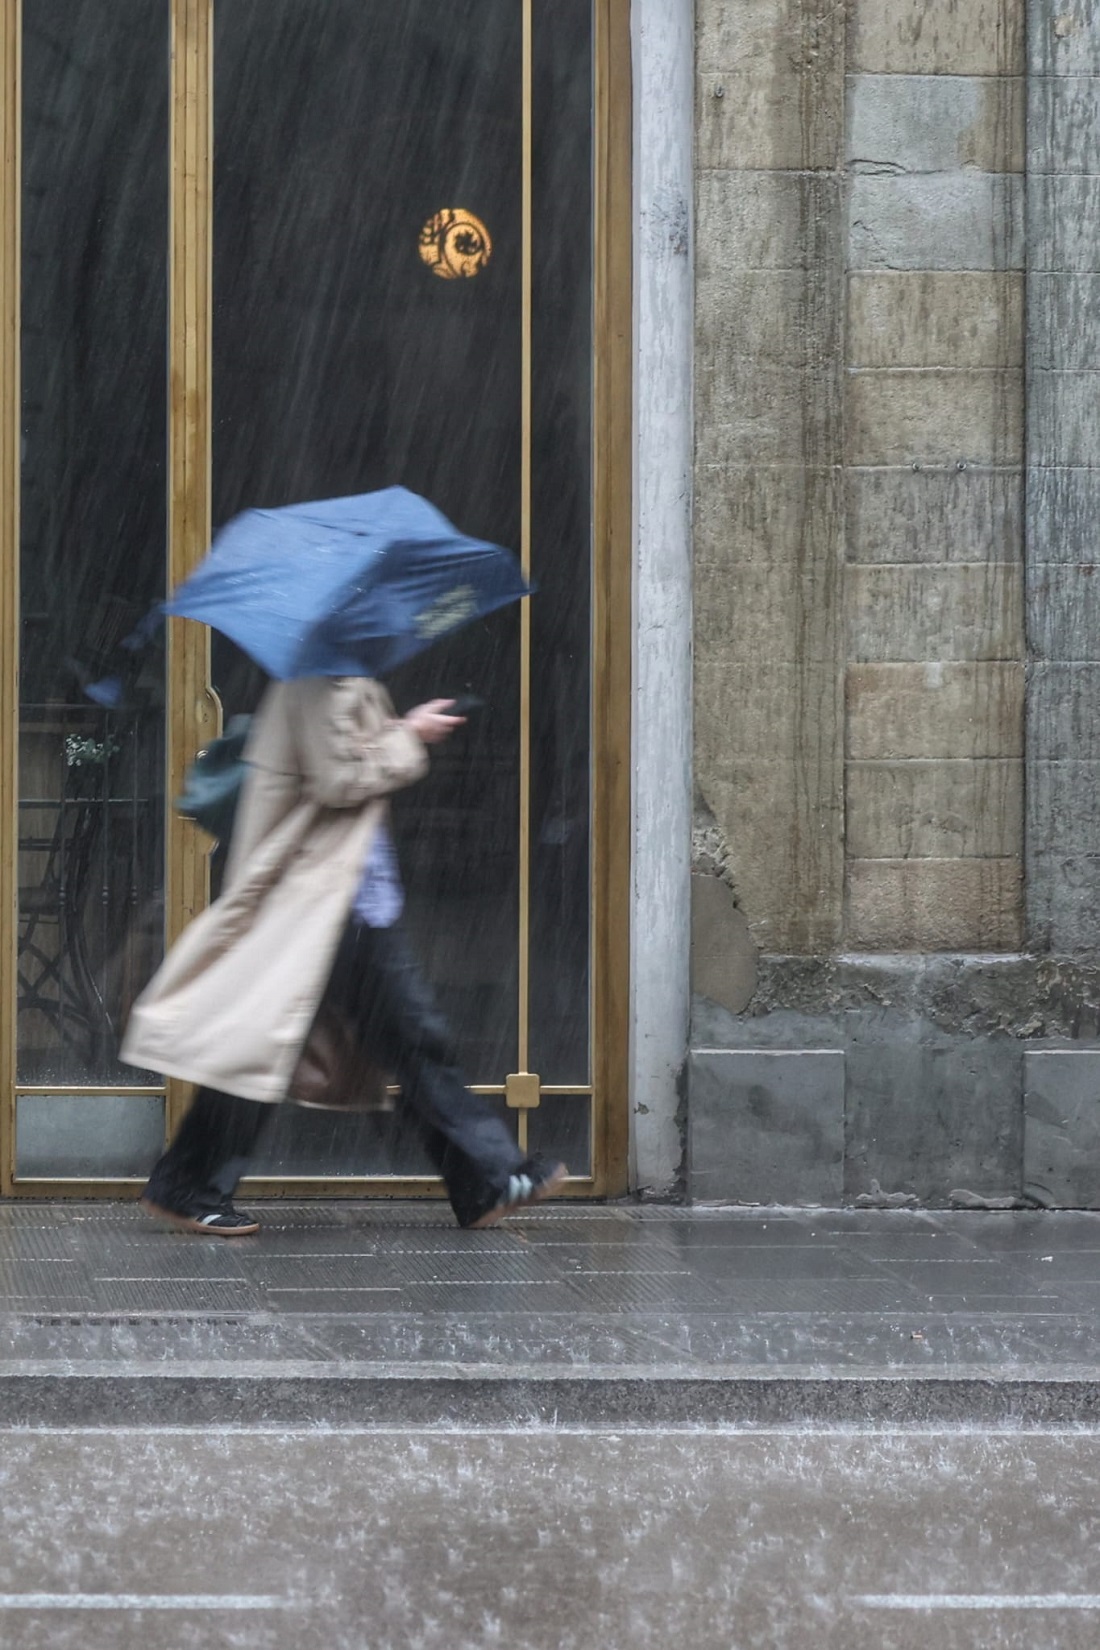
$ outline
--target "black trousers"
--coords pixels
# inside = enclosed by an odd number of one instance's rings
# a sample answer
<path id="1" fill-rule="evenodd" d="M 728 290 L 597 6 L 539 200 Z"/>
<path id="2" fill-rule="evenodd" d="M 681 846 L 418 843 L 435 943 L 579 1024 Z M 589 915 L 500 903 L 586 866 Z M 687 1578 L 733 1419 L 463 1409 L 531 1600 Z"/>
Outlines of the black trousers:
<path id="1" fill-rule="evenodd" d="M 414 1114 L 428 1155 L 444 1181 L 458 1221 L 473 1219 L 506 1188 L 509 1176 L 527 1163 L 500 1117 L 466 1087 L 457 1065 L 449 1031 L 409 950 L 402 927 L 377 929 L 352 921 L 343 935 L 326 994 L 354 1019 L 371 1054 L 401 1084 L 402 1104 Z M 197 1094 L 172 1143 L 153 1169 L 145 1194 L 159 1205 L 194 1214 L 214 1212 L 235 1190 L 275 1109 L 269 1105 L 202 1087 Z"/>

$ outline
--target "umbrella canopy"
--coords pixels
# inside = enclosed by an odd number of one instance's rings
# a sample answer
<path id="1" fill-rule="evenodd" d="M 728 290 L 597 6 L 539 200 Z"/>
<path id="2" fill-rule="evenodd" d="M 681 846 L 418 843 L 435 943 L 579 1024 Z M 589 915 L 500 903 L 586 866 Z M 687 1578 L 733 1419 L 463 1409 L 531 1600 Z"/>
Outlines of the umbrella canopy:
<path id="1" fill-rule="evenodd" d="M 165 604 L 164 612 L 207 622 L 240 646 L 270 675 L 282 679 L 313 675 L 382 675 L 446 634 L 531 592 L 515 557 L 504 548 L 460 534 L 432 504 L 401 487 L 394 487 L 373 493 L 241 514 L 220 530 L 206 559 Z"/>

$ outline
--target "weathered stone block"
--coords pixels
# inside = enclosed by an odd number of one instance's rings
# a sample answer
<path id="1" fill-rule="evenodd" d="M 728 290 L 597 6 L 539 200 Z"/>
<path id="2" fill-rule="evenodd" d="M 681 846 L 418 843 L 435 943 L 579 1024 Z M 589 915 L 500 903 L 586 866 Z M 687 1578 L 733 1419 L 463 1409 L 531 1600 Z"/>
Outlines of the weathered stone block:
<path id="1" fill-rule="evenodd" d="M 818 61 L 793 67 L 779 55 L 750 61 L 736 70 L 700 73 L 697 77 L 696 108 L 696 154 L 699 167 L 723 169 L 833 170 L 839 165 L 843 130 L 843 62 Z"/>
<path id="2" fill-rule="evenodd" d="M 1018 859 L 850 860 L 848 864 L 848 948 L 872 951 L 1013 951 L 1020 944 L 1022 867 Z"/>
<path id="3" fill-rule="evenodd" d="M 1027 714 L 1028 742 L 1036 757 L 1051 761 L 1100 760 L 1100 664 L 1071 662 L 1034 664 L 1029 677 Z"/>
<path id="4" fill-rule="evenodd" d="M 901 1016 L 891 1014 L 878 1023 L 856 1024 L 847 1053 L 847 1151 L 845 1189 L 848 1199 L 869 1191 L 876 1180 L 883 1191 L 914 1193 L 922 1202 L 944 1205 L 955 1188 L 987 1195 L 1019 1194 L 1021 1180 L 1023 1121 L 1023 1051 L 1012 1038 L 945 1037 L 926 1024 L 901 1022 Z"/>
<path id="5" fill-rule="evenodd" d="M 1029 839 L 1041 853 L 1080 859 L 1100 855 L 1100 761 L 1050 761 L 1034 757 L 1028 768 L 1027 812 Z M 1100 884 L 1093 890 L 1100 928 Z"/>
<path id="6" fill-rule="evenodd" d="M 744 912 L 737 906 L 732 890 L 717 875 L 692 873 L 691 979 L 693 992 L 735 1014 L 742 1012 L 751 1000 L 756 982 L 757 953 Z"/>
<path id="7" fill-rule="evenodd" d="M 1040 372 L 1033 373 L 1029 383 L 1028 437 L 1028 466 L 1046 466 L 1100 468 L 1100 372 Z"/>
<path id="8" fill-rule="evenodd" d="M 843 1191 L 844 1116 L 844 1054 L 830 1049 L 775 1052 L 699 1049 L 692 1052 L 690 1075 L 689 1191 L 693 1199 L 815 1205 L 840 1203 Z"/>
<path id="9" fill-rule="evenodd" d="M 878 272 L 851 275 L 848 286 L 847 362 L 855 367 L 1013 367 L 1023 363 L 1023 275 L 1015 272 L 970 271 L 966 272 Z"/>
<path id="10" fill-rule="evenodd" d="M 726 0 L 701 0 L 697 7 L 696 61 L 700 71 L 731 71 L 759 59 L 771 61 L 778 57 L 791 64 L 811 64 L 822 58 L 841 63 L 844 46 L 844 14 L 840 8 L 821 4 L 819 0 L 740 0 L 733 6 Z"/>
<path id="11" fill-rule="evenodd" d="M 1036 657 L 1051 660 L 1100 661 L 1100 564 L 1028 563 L 1028 588 L 1029 642 Z M 1089 546 L 1093 555 L 1100 555 L 1100 543 Z"/>
<path id="12" fill-rule="evenodd" d="M 1036 75 L 1079 74 L 1100 74 L 1100 7 L 1095 0 L 1026 0 L 1029 71 Z"/>
<path id="13" fill-rule="evenodd" d="M 1100 853 L 1073 855 L 1057 851 L 1045 852 L 1042 846 L 1042 835 L 1030 840 L 1027 858 L 1027 934 L 1029 947 L 1038 952 L 1049 952 L 1057 956 L 1081 956 L 1091 963 L 1100 949 L 1100 905 L 1096 896 L 1100 883 Z"/>
<path id="14" fill-rule="evenodd" d="M 938 464 L 1020 464 L 1023 458 L 1023 377 L 1019 369 L 954 371 L 929 369 L 896 372 L 882 369 L 858 369 L 849 373 L 847 383 L 847 440 L 849 460 L 853 465 Z"/>
<path id="15" fill-rule="evenodd" d="M 876 0 L 855 0 L 850 16 L 848 53 L 850 69 L 893 74 L 1012 75 L 1024 72 L 1023 8 L 1019 0 Z"/>
<path id="16" fill-rule="evenodd" d="M 785 563 L 747 562 L 734 570 L 709 563 L 696 569 L 695 596 L 695 642 L 697 656 L 726 656 L 739 662 L 765 656 L 772 664 L 787 662 L 804 666 L 833 663 L 837 658 L 839 616 L 831 594 L 836 580 L 836 566 L 826 562 L 801 566 L 793 559 Z"/>
<path id="17" fill-rule="evenodd" d="M 827 729 L 815 721 L 808 706 L 802 721 L 779 731 L 779 737 L 801 753 L 800 760 L 748 759 L 710 752 L 716 729 L 703 728 L 697 774 L 699 786 L 728 843 L 730 874 L 756 946 L 796 954 L 831 950 L 840 939 L 843 880 L 843 773 L 841 760 Z"/>
<path id="18" fill-rule="evenodd" d="M 1028 345 L 1029 363 L 1033 369 L 1100 371 L 1100 275 L 1089 275 L 1035 272 L 1028 279 Z"/>
<path id="19" fill-rule="evenodd" d="M 1063 563 L 1087 565 L 1097 558 L 1097 525 L 1100 521 L 1100 470 L 1044 467 L 1028 471 L 1026 497 L 1028 542 L 1032 556 L 1038 564 Z"/>
<path id="20" fill-rule="evenodd" d="M 922 562 L 935 563 L 1019 562 L 1022 557 L 1023 478 L 1019 470 L 958 469 L 955 465 L 945 468 L 850 468 L 846 474 L 847 505 L 845 551 L 848 562 L 863 563 Z"/>
<path id="21" fill-rule="evenodd" d="M 829 581 L 837 580 L 843 488 L 841 467 L 819 468 L 744 465 L 701 472 L 696 498 L 694 533 L 696 578 L 701 580 L 711 571 L 736 593 L 737 581 L 731 570 L 747 562 L 771 565 L 795 562 L 801 569 L 827 567 Z M 815 593 L 823 600 L 833 601 L 832 585 Z"/>
<path id="22" fill-rule="evenodd" d="M 1023 663 L 948 664 L 865 664 L 850 667 L 847 674 L 848 752 L 852 759 L 1010 758 L 1023 754 L 1024 676 Z"/>
<path id="23" fill-rule="evenodd" d="M 807 796 L 796 762 L 762 760 L 728 759 L 700 785 L 728 842 L 732 882 L 755 943 L 766 951 L 777 945 L 793 952 L 809 949 L 805 936 L 827 932 L 831 942 L 839 938 L 839 909 L 843 887 L 843 766 L 826 762 L 815 774 L 815 789 Z M 801 745 L 810 746 L 814 729 L 800 729 Z M 810 751 L 811 757 L 832 756 L 827 751 Z"/>
<path id="24" fill-rule="evenodd" d="M 1064 174 L 1096 174 L 1100 169 L 1100 81 L 1095 77 L 1033 77 L 1029 81 L 1029 104 L 1027 126 L 1027 166 L 1029 173 Z"/>
<path id="25" fill-rule="evenodd" d="M 762 269 L 806 269 L 819 279 L 821 269 L 840 257 L 842 223 L 840 181 L 835 175 L 699 170 L 696 179 L 696 253 L 708 270 L 718 261 L 731 271 Z"/>
<path id="26" fill-rule="evenodd" d="M 846 157 L 850 169 L 910 173 L 948 172 L 965 166 L 992 173 L 1015 172 L 1023 170 L 1025 121 L 1024 81 L 1018 77 L 968 77 L 955 71 L 949 75 L 859 74 L 849 76 Z"/>
<path id="27" fill-rule="evenodd" d="M 1095 232 L 1100 216 L 1100 177 L 1031 174 L 1027 183 L 1027 238 L 1029 273 L 1047 270 L 1062 274 L 1069 272 L 1087 273 L 1100 271 L 1100 239 Z"/>
<path id="28" fill-rule="evenodd" d="M 1022 576 L 1018 568 L 996 563 L 970 566 L 860 566 L 847 568 L 845 588 L 849 658 L 854 662 L 882 662 L 1016 659 L 1023 654 Z"/>
<path id="29" fill-rule="evenodd" d="M 862 1041 L 893 1042 L 908 1027 L 972 1045 L 977 1037 L 1021 1039 L 1040 1037 L 1100 1040 L 1100 958 L 1075 960 L 1018 953 L 848 953 L 817 958 L 765 955 L 759 957 L 757 986 L 750 1014 L 734 1016 L 712 1004 L 697 1003 L 691 1046 L 743 1048 L 844 1047 L 859 1027 Z"/>
<path id="30" fill-rule="evenodd" d="M 697 778 L 706 786 L 714 775 L 734 776 L 728 764 L 774 760 L 781 764 L 808 757 L 809 749 L 817 749 L 827 733 L 829 748 L 833 747 L 832 723 L 837 721 L 836 749 L 841 750 L 840 728 L 843 700 L 843 673 L 839 663 L 773 662 L 761 648 L 749 659 L 734 658 L 721 649 L 700 649 L 695 672 L 695 725 Z"/>
<path id="31" fill-rule="evenodd" d="M 1024 1185 L 1028 1194 L 1049 1206 L 1091 1208 L 1100 1207 L 1100 1049 L 1075 1050 L 1029 1050 L 1025 1056 Z"/>
<path id="32" fill-rule="evenodd" d="M 838 242 L 835 268 L 814 274 L 797 271 L 729 271 L 713 253 L 700 249 L 696 285 L 697 372 L 726 380 L 737 371 L 751 372 L 762 366 L 813 367 L 840 355 L 843 304 Z"/>
<path id="33" fill-rule="evenodd" d="M 958 857 L 1018 858 L 1023 853 L 1023 762 L 1018 760 L 850 762 L 846 780 L 846 851 L 853 859 L 948 859 Z"/>
<path id="34" fill-rule="evenodd" d="M 799 457 L 815 468 L 840 460 L 840 421 L 843 396 L 842 371 L 837 361 L 815 370 L 738 364 L 723 372 L 700 362 L 696 385 L 697 464 L 702 467 L 738 465 L 751 461 L 761 464 L 787 464 Z"/>
<path id="35" fill-rule="evenodd" d="M 893 269 L 938 270 L 1018 269 L 1023 267 L 1023 180 L 1018 176 L 962 171 L 926 175 L 892 176 L 858 175 L 851 180 L 849 199 L 849 267 L 853 270 Z"/>

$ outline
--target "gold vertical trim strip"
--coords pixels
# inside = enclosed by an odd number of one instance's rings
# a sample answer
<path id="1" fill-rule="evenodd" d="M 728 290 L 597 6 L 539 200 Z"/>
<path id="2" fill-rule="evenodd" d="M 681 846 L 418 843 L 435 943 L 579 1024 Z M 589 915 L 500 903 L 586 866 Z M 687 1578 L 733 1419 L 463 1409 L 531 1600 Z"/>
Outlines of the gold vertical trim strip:
<path id="1" fill-rule="evenodd" d="M 522 39 L 521 332 L 521 561 L 524 575 L 530 577 L 532 561 L 532 329 L 533 229 L 533 0 L 523 0 Z M 530 598 L 521 602 L 519 801 L 518 996 L 518 1072 L 527 1073 L 530 1050 L 531 749 L 531 687 L 532 647 Z M 520 1150 L 527 1151 L 527 1112 L 519 1112 L 518 1135 Z"/>
<path id="2" fill-rule="evenodd" d="M 171 588 L 185 578 L 205 553 L 210 541 L 213 140 L 213 0 L 171 0 L 170 184 L 169 213 L 169 409 L 168 583 Z M 192 623 L 171 619 L 168 638 L 168 684 L 166 834 L 166 944 L 171 945 L 190 920 L 207 904 L 210 868 L 193 829 L 175 813 L 171 800 L 182 790 L 185 769 L 205 740 L 218 730 L 218 707 L 211 690 L 209 631 Z M 169 1128 L 174 1124 L 185 1098 L 186 1086 L 169 1083 Z"/>
<path id="3" fill-rule="evenodd" d="M 0 115 L 3 149 L 0 159 L 0 815 L 0 992 L 0 1193 L 10 1196 L 15 1168 L 15 1110 L 18 914 L 17 910 L 19 694 L 19 507 L 21 396 L 20 339 L 20 206 L 21 162 L 22 0 L 0 0 Z"/>
<path id="4" fill-rule="evenodd" d="M 630 867 L 629 841 L 631 756 L 632 402 L 632 112 L 630 0 L 595 0 L 594 312 L 593 455 L 593 848 L 593 949 L 592 1044 L 594 1055 L 593 1171 L 597 1195 L 619 1195 L 627 1190 L 628 1138 Z"/>

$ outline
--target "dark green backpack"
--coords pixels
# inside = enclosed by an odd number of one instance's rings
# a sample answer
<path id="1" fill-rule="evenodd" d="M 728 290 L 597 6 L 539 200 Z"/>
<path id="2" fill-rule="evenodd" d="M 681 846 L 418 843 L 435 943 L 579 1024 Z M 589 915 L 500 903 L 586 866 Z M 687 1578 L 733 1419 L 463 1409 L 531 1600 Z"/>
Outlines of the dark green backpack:
<path id="1" fill-rule="evenodd" d="M 251 725 L 251 716 L 241 715 L 232 718 L 223 733 L 200 751 L 186 772 L 184 792 L 174 803 L 181 816 L 195 822 L 223 846 L 227 845 L 231 835 L 240 793 L 248 768 L 243 753 Z"/>

